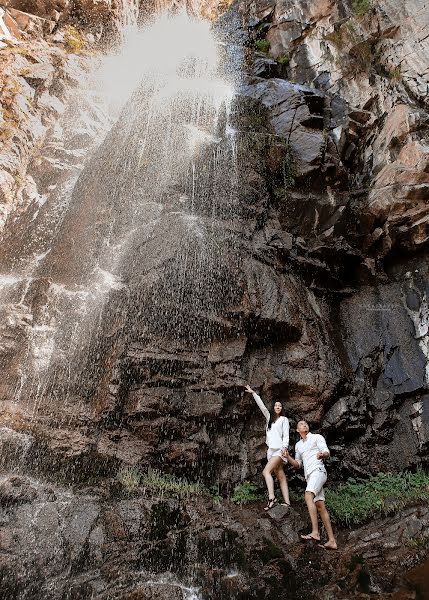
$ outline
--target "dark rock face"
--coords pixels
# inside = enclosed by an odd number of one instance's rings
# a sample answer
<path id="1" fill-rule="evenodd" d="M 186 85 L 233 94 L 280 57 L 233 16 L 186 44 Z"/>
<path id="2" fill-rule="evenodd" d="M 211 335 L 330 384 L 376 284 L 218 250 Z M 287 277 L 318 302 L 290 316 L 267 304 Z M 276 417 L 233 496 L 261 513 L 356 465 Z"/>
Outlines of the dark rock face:
<path id="1" fill-rule="evenodd" d="M 258 477 L 265 455 L 263 421 L 251 397 L 242 392 L 246 381 L 259 390 L 268 403 L 281 399 L 292 422 L 302 417 L 324 433 L 333 449 L 332 474 L 342 477 L 427 464 L 429 436 L 429 377 L 427 101 L 419 56 L 403 50 L 396 15 L 408 11 L 403 33 L 418 44 L 420 29 L 414 2 L 403 8 L 393 1 L 359 19 L 345 2 L 272 2 L 242 3 L 241 12 L 250 37 L 267 37 L 270 53 L 259 53 L 237 93 L 229 124 L 234 132 L 234 145 L 220 127 L 217 160 L 223 162 L 219 172 L 210 143 L 197 157 L 198 180 L 171 172 L 155 202 L 147 202 L 162 176 L 162 125 L 149 152 L 158 169 L 141 173 L 138 153 L 147 108 L 138 93 L 131 102 L 138 117 L 130 124 L 125 113 L 88 162 L 75 185 L 69 208 L 55 224 L 51 251 L 29 284 L 23 282 L 2 302 L 0 331 L 1 465 L 10 474 L 0 482 L 2 560 L 0 578 L 7 598 L 36 597 L 41 588 L 55 598 L 119 597 L 140 598 L 184 597 L 178 582 L 159 578 L 168 571 L 202 588 L 206 598 L 264 598 L 269 590 L 280 598 L 301 598 L 307 581 L 318 582 L 316 597 L 348 597 L 342 593 L 390 593 L 401 581 L 394 569 L 407 539 L 418 536 L 427 522 L 427 510 L 417 508 L 406 514 L 408 530 L 399 519 L 378 524 L 388 532 L 382 540 L 368 529 L 350 535 L 344 559 L 337 561 L 294 545 L 302 524 L 298 515 L 277 509 L 268 516 L 220 512 L 214 506 L 182 506 L 173 500 L 115 499 L 109 493 L 74 494 L 27 479 L 28 472 L 83 484 L 114 474 L 121 464 L 154 467 L 229 490 L 238 482 Z M 54 138 L 47 138 L 54 155 L 31 158 L 30 150 L 44 138 L 30 128 L 24 140 L 9 145 L 1 181 L 5 211 L 15 217 L 6 227 L 1 255 L 2 272 L 25 263 L 20 243 L 29 236 L 28 256 L 43 255 L 48 248 L 37 226 L 36 195 L 57 187 L 57 202 L 70 179 L 81 173 L 81 138 L 66 148 Z M 74 80 L 71 66 L 55 74 L 49 59 L 29 60 L 7 54 L 7 62 L 26 70 L 24 93 L 46 99 L 36 114 L 48 127 L 62 110 L 55 98 L 70 102 L 67 95 L 56 94 L 63 79 Z M 43 390 L 21 368 L 29 354 L 37 367 L 45 358 L 33 354 L 33 346 L 64 313 L 75 316 L 60 335 Z M 101 305 L 84 314 L 78 292 L 96 267 L 100 269 L 97 285 L 110 287 Z M 74 2 L 74 18 L 86 18 L 92 28 L 111 22 L 110 3 Z M 29 3 L 9 3 L 15 11 L 31 5 L 42 19 L 57 20 L 67 3 Z M 110 234 L 125 242 L 115 273 L 102 270 L 117 250 L 108 244 Z M 17 196 L 15 176 L 20 163 L 27 180 Z M 400 82 L 393 59 L 403 53 L 405 70 Z M 346 562 L 357 547 L 360 556 L 353 568 Z M 74 327 L 78 319 L 85 338 L 79 338 Z M 91 134 L 85 131 L 85 148 L 91 147 Z M 175 160 L 180 161 L 180 144 L 176 144 Z M 70 356 L 63 349 L 75 343 Z M 12 569 L 17 556 L 22 568 Z M 192 216 L 187 203 L 193 197 Z"/>
<path id="2" fill-rule="evenodd" d="M 121 276 L 102 311 L 95 341 L 83 344 L 72 376 L 59 358 L 53 373 L 58 387 L 45 394 L 31 429 L 36 438 L 33 464 L 66 463 L 77 478 L 76 465 L 90 465 L 100 474 L 120 462 L 151 464 L 170 470 L 218 480 L 227 486 L 257 473 L 264 449 L 260 417 L 250 398 L 243 396 L 243 383 L 250 380 L 268 402 L 281 398 L 292 420 L 302 417 L 327 430 L 329 441 L 337 447 L 337 465 L 344 473 L 408 467 L 425 460 L 427 450 L 428 320 L 426 260 L 411 255 L 394 267 L 402 243 L 379 212 L 374 222 L 371 195 L 364 186 L 377 178 L 381 167 L 363 171 L 358 159 L 371 149 L 382 163 L 386 146 L 396 124 L 383 124 L 376 142 L 372 136 L 378 111 L 367 111 L 367 104 L 350 105 L 349 95 L 328 89 L 322 80 L 311 87 L 302 83 L 297 68 L 277 63 L 276 78 L 250 76 L 240 88 L 230 125 L 236 129 L 237 182 L 217 181 L 209 149 L 201 153 L 197 167 L 202 174 L 197 184 L 192 219 L 183 203 L 190 193 L 190 178 L 166 184 L 160 201 L 144 208 L 144 215 L 132 214 L 135 198 L 148 196 L 160 179 L 156 171 L 136 177 L 138 151 L 145 115 L 144 103 L 138 95 L 126 110 L 139 115 L 133 127 L 125 114 L 90 161 L 74 189 L 70 210 L 57 231 L 54 245 L 27 294 L 28 312 L 11 304 L 4 308 L 11 316 L 4 327 L 3 364 L 8 374 L 2 390 L 7 420 L 10 396 L 19 378 L 19 357 L 33 328 L 48 326 L 43 311 L 53 285 L 80 286 L 96 264 L 102 269 L 112 214 L 114 234 L 125 239 L 136 218 L 143 224 L 121 257 Z M 270 31 L 272 61 L 279 58 L 273 38 L 280 8 L 273 5 L 257 8 L 252 23 Z M 29 223 L 24 219 L 9 232 L 3 263 L 9 267 Z M 295 49 L 298 38 L 289 36 L 280 35 L 284 49 Z M 21 406 L 17 413 L 25 431 L 31 410 Z M 221 146 L 226 169 L 232 159 L 226 137 Z M 403 134 L 404 144 L 420 128 L 416 121 Z M 154 143 L 151 152 L 162 161 L 162 146 Z M 66 329 L 57 345 L 66 344 L 73 331 Z M 38 183 L 49 187 L 55 180 L 44 181 L 37 171 Z M 284 67 L 291 76 L 292 81 L 278 77 Z M 368 456 L 364 448 L 371 442 L 377 449 Z M 211 205 L 203 194 L 211 184 Z M 46 430 L 46 415 L 57 415 Z M 41 461 L 39 447 L 52 458 Z M 61 405 L 51 399 L 61 395 L 66 399 Z M 63 310 L 76 310 L 71 302 Z"/>
<path id="3" fill-rule="evenodd" d="M 54 600 L 66 597 L 107 599 L 114 597 L 164 600 L 168 598 L 241 599 L 259 600 L 273 594 L 282 600 L 295 600 L 330 596 L 338 599 L 361 598 L 369 592 L 384 598 L 404 581 L 398 565 L 406 565 L 412 558 L 410 547 L 414 540 L 423 539 L 429 520 L 428 507 L 411 507 L 394 516 L 343 534 L 341 555 L 323 552 L 315 545 L 308 546 L 299 541 L 298 533 L 306 530 L 306 518 L 299 512 L 279 506 L 266 515 L 259 503 L 250 509 L 227 504 L 216 506 L 211 500 L 194 497 L 192 502 L 138 495 L 114 496 L 105 485 L 73 493 L 70 488 L 51 487 L 25 477 L 13 476 L 0 481 L 0 547 L 3 555 L 0 565 L 1 597 L 14 599 L 43 597 Z"/>

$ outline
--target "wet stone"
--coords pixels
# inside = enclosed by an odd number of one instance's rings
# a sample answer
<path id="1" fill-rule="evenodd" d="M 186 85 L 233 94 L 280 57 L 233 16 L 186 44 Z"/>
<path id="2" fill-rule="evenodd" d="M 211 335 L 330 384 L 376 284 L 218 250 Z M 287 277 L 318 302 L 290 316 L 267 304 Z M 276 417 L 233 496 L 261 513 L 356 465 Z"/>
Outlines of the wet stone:
<path id="1" fill-rule="evenodd" d="M 288 514 L 290 510 L 290 508 L 286 506 L 280 505 L 282 504 L 276 504 L 271 510 L 267 511 L 268 514 L 271 519 L 275 520 L 279 520 L 285 518 Z"/>

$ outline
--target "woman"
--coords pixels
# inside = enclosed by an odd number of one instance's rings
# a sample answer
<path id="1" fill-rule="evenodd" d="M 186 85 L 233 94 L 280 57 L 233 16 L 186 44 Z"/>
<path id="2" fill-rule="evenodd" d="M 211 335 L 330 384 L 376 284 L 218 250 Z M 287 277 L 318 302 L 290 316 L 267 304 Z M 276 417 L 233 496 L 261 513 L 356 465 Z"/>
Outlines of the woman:
<path id="1" fill-rule="evenodd" d="M 289 421 L 283 413 L 282 403 L 276 402 L 271 413 L 267 408 L 258 394 L 248 385 L 245 385 L 245 390 L 253 395 L 255 400 L 266 420 L 266 443 L 268 447 L 267 456 L 267 463 L 263 471 L 263 475 L 267 486 L 269 498 L 268 503 L 264 510 L 270 510 L 276 503 L 276 499 L 274 493 L 274 482 L 272 474 L 274 471 L 279 482 L 285 504 L 290 507 L 289 491 L 286 476 L 283 469 L 283 464 L 284 460 L 283 455 L 284 451 L 288 449 L 289 441 Z"/>

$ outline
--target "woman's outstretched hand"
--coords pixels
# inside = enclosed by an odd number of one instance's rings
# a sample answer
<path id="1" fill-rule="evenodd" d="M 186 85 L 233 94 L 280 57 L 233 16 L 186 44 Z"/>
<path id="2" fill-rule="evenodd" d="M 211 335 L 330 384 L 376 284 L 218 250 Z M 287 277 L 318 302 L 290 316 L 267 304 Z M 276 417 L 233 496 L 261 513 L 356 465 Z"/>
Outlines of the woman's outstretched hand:
<path id="1" fill-rule="evenodd" d="M 254 392 L 254 390 L 248 385 L 245 386 L 245 391 L 253 394 Z"/>

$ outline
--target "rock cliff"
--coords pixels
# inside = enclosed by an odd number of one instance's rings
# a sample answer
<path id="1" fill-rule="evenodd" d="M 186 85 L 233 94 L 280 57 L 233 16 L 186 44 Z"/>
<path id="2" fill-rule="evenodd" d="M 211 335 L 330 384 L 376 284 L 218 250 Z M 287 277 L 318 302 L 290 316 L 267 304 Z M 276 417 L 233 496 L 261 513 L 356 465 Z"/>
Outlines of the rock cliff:
<path id="1" fill-rule="evenodd" d="M 143 171 L 138 157 L 146 108 L 142 89 L 132 98 L 136 120 L 129 122 L 127 109 L 114 126 L 90 80 L 92 55 L 120 38 L 121 26 L 138 16 L 133 2 L 37 2 L 8 0 L 0 8 L 2 89 L 1 217 L 2 221 L 0 358 L 3 375 L 0 383 L 2 464 L 6 474 L 1 487 L 4 561 L 0 577 L 9 597 L 37 598 L 38 586 L 52 580 L 51 598 L 159 598 L 183 592 L 169 581 L 141 584 L 138 573 L 173 571 L 180 579 L 194 580 L 209 598 L 262 598 L 280 572 L 284 580 L 278 597 L 300 598 L 305 586 L 291 571 L 315 579 L 319 558 L 294 544 L 293 532 L 303 526 L 298 515 L 278 533 L 269 520 L 205 506 L 194 508 L 162 501 L 117 499 L 105 482 L 125 463 L 219 484 L 226 495 L 237 482 L 258 477 L 266 453 L 260 419 L 252 398 L 243 394 L 243 383 L 250 382 L 268 402 L 281 399 L 292 422 L 302 417 L 324 432 L 332 449 L 331 478 L 427 465 L 429 436 L 429 274 L 428 15 L 422 2 L 242 0 L 217 22 L 226 44 L 244 43 L 246 67 L 232 106 L 228 134 L 219 132 L 217 155 L 210 144 L 197 158 L 198 180 L 170 175 L 156 201 L 138 210 L 138 201 L 148 198 L 160 173 Z M 384 560 L 409 562 L 408 554 L 395 548 L 417 532 L 404 533 L 398 516 L 386 546 L 373 556 L 370 530 L 344 536 L 347 551 L 339 564 L 322 559 L 327 575 L 316 592 L 343 598 L 367 592 L 390 594 L 400 582 L 393 575 L 380 576 Z M 83 311 L 79 291 L 95 264 L 100 270 L 97 285 L 109 290 L 97 314 Z M 120 280 L 110 279 L 102 264 L 115 250 L 104 243 L 112 234 L 124 239 L 138 221 L 140 229 L 124 246 Z M 361 563 L 348 570 L 347 561 L 357 537 L 377 573 Z M 49 336 L 65 312 L 73 317 L 52 346 Z M 155 136 L 151 152 L 162 170 L 161 129 Z M 49 361 L 51 376 L 41 383 L 31 374 Z M 425 507 L 406 514 L 414 524 L 428 521 Z M 36 554 L 41 562 L 42 584 L 33 577 Z M 24 568 L 13 575 L 10 557 L 19 558 Z M 84 491 L 67 491 L 59 482 L 86 486 Z M 265 583 L 251 589 L 262 564 Z M 197 574 L 189 566 L 201 555 L 203 565 Z M 185 203 L 193 196 L 193 219 L 189 219 Z M 153 525 L 165 519 L 174 534 Z M 92 336 L 78 337 L 76 322 Z M 217 176 L 224 174 L 236 167 L 236 179 Z M 61 548 L 53 558 L 43 547 Z M 290 543 L 290 555 L 275 554 Z M 37 259 L 30 278 L 25 269 Z M 141 16 L 153 7 L 142 3 Z M 31 529 L 31 544 L 23 541 Z"/>

